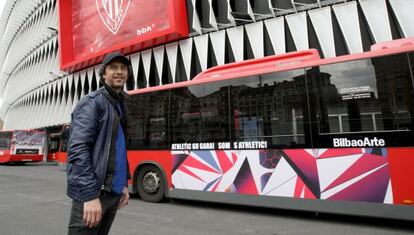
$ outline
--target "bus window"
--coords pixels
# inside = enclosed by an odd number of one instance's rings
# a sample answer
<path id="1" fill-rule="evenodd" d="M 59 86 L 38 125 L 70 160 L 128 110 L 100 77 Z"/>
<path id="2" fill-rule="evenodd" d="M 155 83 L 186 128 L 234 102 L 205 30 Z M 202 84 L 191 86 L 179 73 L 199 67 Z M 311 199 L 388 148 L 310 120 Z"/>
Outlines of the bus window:
<path id="1" fill-rule="evenodd" d="M 226 82 L 222 81 L 222 82 L 211 83 L 203 85 L 201 85 L 201 93 L 198 95 L 200 103 L 200 122 L 201 142 L 215 142 L 228 141 L 230 140 L 229 121 L 228 117 L 229 113 L 228 105 L 229 107 L 228 87 Z M 190 87 L 191 92 L 196 87 Z"/>
<path id="2" fill-rule="evenodd" d="M 171 138 L 172 143 L 197 142 L 201 141 L 201 123 L 200 102 L 200 98 L 203 94 L 203 90 L 201 86 L 194 86 L 191 90 L 187 87 L 171 90 L 171 103 L 169 117 L 170 117 L 171 133 Z"/>
<path id="3" fill-rule="evenodd" d="M 67 147 L 68 139 L 64 139 L 66 140 L 62 140 L 61 151 L 63 152 L 67 152 Z"/>
<path id="4" fill-rule="evenodd" d="M 411 69 L 411 75 L 414 81 L 414 53 L 409 53 L 408 55 L 409 61 L 409 65 Z M 413 84 L 413 90 L 414 88 L 414 82 Z"/>
<path id="5" fill-rule="evenodd" d="M 167 112 L 169 105 L 168 91 L 159 91 L 161 92 L 156 92 L 137 95 L 133 95 L 126 100 L 126 104 L 128 111 L 127 144 L 129 150 L 140 149 L 160 149 L 168 147 L 167 118 Z"/>
<path id="6" fill-rule="evenodd" d="M 398 145 L 398 141 L 389 139 L 392 138 L 392 132 L 398 132 L 408 136 L 412 135 L 414 110 L 413 87 L 411 73 L 409 67 L 407 54 L 400 54 L 368 59 L 364 59 L 320 66 L 312 69 L 312 85 L 309 90 L 314 100 L 318 130 L 321 135 L 355 135 L 359 138 L 381 134 L 384 138 L 388 138 L 387 145 Z"/>
<path id="7" fill-rule="evenodd" d="M 304 70 L 295 70 L 291 71 L 266 74 L 250 78 L 236 80 L 232 81 L 231 90 L 232 110 L 234 111 L 236 132 L 235 133 L 237 140 L 243 139 L 248 140 L 266 140 L 272 147 L 295 147 L 302 146 L 307 142 L 305 137 L 304 112 L 307 112 L 307 108 Z M 311 146 L 310 139 L 308 144 Z"/>
<path id="8" fill-rule="evenodd" d="M 276 146 L 296 147 L 306 145 L 311 146 L 310 139 L 305 138 L 305 127 L 310 125 L 306 125 L 305 120 L 308 120 L 307 110 L 306 81 L 306 77 L 303 69 L 261 75 L 262 90 L 268 95 L 262 100 L 262 106 L 266 128 L 269 132 L 264 135 L 272 135 L 272 144 Z"/>
<path id="9" fill-rule="evenodd" d="M 69 131 L 70 131 L 69 127 L 65 127 L 65 128 L 62 132 L 60 136 L 61 146 L 61 152 L 67 152 L 67 148 L 69 135 Z"/>
<path id="10" fill-rule="evenodd" d="M 226 82 L 219 82 L 193 86 L 186 88 L 180 88 L 171 91 L 171 108 L 170 112 L 172 140 L 173 143 L 194 142 L 211 142 L 230 141 L 230 136 L 228 114 L 228 87 Z"/>
<path id="11" fill-rule="evenodd" d="M 0 149 L 3 150 L 8 150 L 10 149 L 12 134 L 11 132 L 0 132 Z"/>
<path id="12" fill-rule="evenodd" d="M 55 136 L 57 137 L 50 137 L 49 142 L 49 146 L 48 153 L 54 153 L 59 151 L 59 136 Z"/>
<path id="13" fill-rule="evenodd" d="M 251 77 L 242 78 L 229 81 L 230 95 L 230 105 L 232 125 L 232 137 L 234 141 L 251 141 L 264 140 L 263 118 L 259 109 L 259 102 L 260 104 L 262 95 L 258 89 L 260 88 L 260 81 L 258 76 L 253 76 Z"/>
<path id="14" fill-rule="evenodd" d="M 372 59 L 372 63 L 374 67 L 376 76 L 376 81 L 378 85 L 378 94 L 381 109 L 382 119 L 376 120 L 378 122 L 382 125 L 380 130 L 413 130 L 414 107 L 413 80 L 412 73 L 411 73 L 407 58 L 407 54 L 400 54 L 398 55 L 394 55 Z"/>

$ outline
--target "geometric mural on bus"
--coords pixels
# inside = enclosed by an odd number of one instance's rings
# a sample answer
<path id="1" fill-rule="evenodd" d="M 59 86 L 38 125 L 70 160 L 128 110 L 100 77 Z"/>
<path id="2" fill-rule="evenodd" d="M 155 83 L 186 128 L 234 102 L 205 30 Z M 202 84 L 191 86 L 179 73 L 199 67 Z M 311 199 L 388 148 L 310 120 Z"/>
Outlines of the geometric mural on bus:
<path id="1" fill-rule="evenodd" d="M 175 188 L 217 192 L 224 192 L 244 194 L 316 199 L 392 203 L 392 194 L 386 148 L 345 148 L 343 149 L 297 149 L 275 150 L 219 150 L 197 151 L 172 151 L 173 161 L 172 183 Z"/>

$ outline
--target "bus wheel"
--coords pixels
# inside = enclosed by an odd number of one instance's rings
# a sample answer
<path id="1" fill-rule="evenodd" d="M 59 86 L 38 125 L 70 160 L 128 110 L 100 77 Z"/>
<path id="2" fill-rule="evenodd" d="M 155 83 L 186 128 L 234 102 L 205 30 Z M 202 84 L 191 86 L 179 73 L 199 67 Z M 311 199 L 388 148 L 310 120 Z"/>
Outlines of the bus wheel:
<path id="1" fill-rule="evenodd" d="M 160 202 L 164 198 L 165 188 L 165 184 L 163 176 L 159 168 L 153 165 L 144 166 L 138 173 L 137 180 L 137 190 L 139 195 L 144 201 L 153 202 Z"/>

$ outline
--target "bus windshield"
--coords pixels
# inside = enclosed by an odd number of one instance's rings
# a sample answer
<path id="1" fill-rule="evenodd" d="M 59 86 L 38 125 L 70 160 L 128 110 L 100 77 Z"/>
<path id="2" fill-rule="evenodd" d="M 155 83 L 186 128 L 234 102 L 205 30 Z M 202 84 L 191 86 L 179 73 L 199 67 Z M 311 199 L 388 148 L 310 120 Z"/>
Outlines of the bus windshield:
<path id="1" fill-rule="evenodd" d="M 17 145 L 34 146 L 43 146 L 44 142 L 45 134 L 42 132 L 34 131 L 16 130 L 15 132 L 14 130 L 13 140 L 13 144 Z"/>

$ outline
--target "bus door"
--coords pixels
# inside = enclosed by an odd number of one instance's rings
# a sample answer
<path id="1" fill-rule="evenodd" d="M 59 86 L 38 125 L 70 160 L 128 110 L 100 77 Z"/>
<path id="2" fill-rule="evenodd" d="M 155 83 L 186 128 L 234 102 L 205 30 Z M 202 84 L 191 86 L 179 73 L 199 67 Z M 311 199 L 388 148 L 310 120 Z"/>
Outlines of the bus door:
<path id="1" fill-rule="evenodd" d="M 0 134 L 0 163 L 4 163 L 9 161 L 10 157 L 10 150 L 11 146 L 12 132 L 8 131 L 1 131 Z"/>
<path id="2" fill-rule="evenodd" d="M 67 147 L 69 136 L 69 125 L 65 125 L 63 128 L 63 129 L 59 136 L 59 141 L 58 150 L 55 154 L 56 160 L 58 164 L 59 165 L 64 166 L 66 165 L 67 157 Z"/>
<path id="3" fill-rule="evenodd" d="M 60 144 L 60 133 L 59 135 L 55 134 L 50 134 L 49 136 L 48 149 L 48 153 L 47 160 L 48 162 L 52 162 L 57 161 L 57 152 L 59 152 Z"/>

